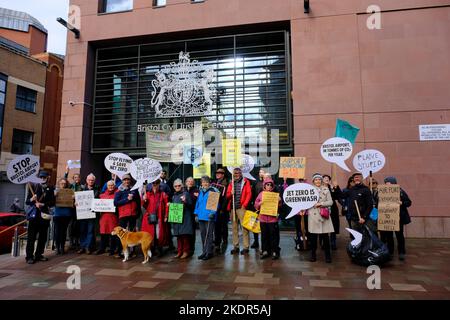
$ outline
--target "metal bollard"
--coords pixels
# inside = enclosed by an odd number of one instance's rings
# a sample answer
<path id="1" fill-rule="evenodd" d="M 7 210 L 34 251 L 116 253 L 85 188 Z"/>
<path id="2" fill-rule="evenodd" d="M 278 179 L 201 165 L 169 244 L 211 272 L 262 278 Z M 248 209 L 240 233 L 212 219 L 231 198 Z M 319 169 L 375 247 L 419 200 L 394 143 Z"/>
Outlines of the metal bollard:
<path id="1" fill-rule="evenodd" d="M 13 250 L 13 256 L 15 257 L 19 256 L 19 240 L 18 231 L 18 227 L 16 227 L 14 233 Z"/>

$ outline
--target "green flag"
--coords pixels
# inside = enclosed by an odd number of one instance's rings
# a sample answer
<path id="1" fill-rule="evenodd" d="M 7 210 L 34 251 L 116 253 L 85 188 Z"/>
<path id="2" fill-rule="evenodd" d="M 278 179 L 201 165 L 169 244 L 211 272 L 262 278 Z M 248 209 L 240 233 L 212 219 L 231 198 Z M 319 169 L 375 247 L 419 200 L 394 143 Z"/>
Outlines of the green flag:
<path id="1" fill-rule="evenodd" d="M 355 141 L 357 136 L 360 129 L 352 125 L 348 122 L 344 120 L 338 119 L 337 118 L 336 125 L 335 137 L 340 137 L 346 139 L 352 143 L 353 145 Z"/>

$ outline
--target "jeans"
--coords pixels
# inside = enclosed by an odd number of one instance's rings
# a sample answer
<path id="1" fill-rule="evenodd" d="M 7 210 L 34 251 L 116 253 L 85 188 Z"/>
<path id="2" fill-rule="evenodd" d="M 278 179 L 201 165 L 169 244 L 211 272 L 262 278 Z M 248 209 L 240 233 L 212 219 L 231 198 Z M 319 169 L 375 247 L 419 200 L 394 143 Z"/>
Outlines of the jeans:
<path id="1" fill-rule="evenodd" d="M 95 244 L 95 225 L 96 219 L 82 219 L 84 220 L 79 220 L 80 230 L 80 246 L 82 249 L 91 250 L 94 248 Z"/>

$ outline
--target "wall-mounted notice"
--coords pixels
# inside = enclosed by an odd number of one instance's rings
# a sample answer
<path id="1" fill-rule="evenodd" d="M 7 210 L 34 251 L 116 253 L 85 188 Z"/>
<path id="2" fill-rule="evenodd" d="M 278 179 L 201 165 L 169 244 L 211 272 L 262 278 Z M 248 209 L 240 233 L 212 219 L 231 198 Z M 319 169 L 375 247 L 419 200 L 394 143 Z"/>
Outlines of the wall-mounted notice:
<path id="1" fill-rule="evenodd" d="M 450 124 L 434 124 L 432 125 L 419 125 L 419 131 L 420 141 L 433 141 L 450 140 Z"/>

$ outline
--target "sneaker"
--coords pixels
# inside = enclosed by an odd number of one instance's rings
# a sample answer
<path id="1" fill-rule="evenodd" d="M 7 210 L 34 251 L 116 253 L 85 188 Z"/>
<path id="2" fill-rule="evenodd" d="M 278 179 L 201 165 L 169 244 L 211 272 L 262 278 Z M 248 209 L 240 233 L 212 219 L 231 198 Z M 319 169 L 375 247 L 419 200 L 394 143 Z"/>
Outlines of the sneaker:
<path id="1" fill-rule="evenodd" d="M 249 253 L 249 249 L 244 249 L 242 250 L 241 250 L 240 254 L 243 255 L 247 255 Z"/>
<path id="2" fill-rule="evenodd" d="M 268 252 L 266 251 L 262 253 L 260 257 L 260 259 L 265 259 L 269 257 L 270 256 Z"/>
<path id="3" fill-rule="evenodd" d="M 232 254 L 239 254 L 239 249 L 240 248 L 236 247 L 234 248 L 229 252 Z"/>

